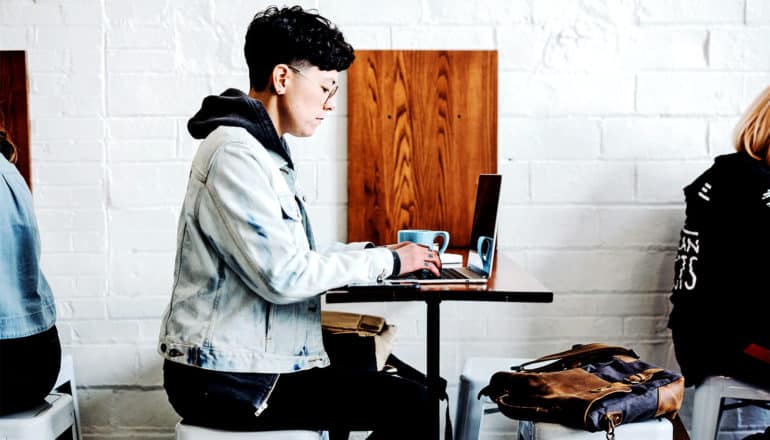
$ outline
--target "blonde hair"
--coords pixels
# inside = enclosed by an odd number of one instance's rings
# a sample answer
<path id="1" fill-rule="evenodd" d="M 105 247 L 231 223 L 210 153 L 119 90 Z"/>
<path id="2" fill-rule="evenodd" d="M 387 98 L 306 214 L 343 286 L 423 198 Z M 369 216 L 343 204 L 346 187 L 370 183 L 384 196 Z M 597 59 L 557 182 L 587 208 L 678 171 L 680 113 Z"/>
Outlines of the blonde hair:
<path id="1" fill-rule="evenodd" d="M 767 87 L 755 100 L 744 114 L 735 129 L 735 147 L 737 151 L 746 153 L 754 159 L 767 162 L 770 166 L 770 87 Z"/>
<path id="2" fill-rule="evenodd" d="M 15 163 L 17 159 L 17 148 L 9 138 L 6 132 L 3 128 L 0 128 L 0 154 L 6 157 L 7 160 L 12 163 Z"/>

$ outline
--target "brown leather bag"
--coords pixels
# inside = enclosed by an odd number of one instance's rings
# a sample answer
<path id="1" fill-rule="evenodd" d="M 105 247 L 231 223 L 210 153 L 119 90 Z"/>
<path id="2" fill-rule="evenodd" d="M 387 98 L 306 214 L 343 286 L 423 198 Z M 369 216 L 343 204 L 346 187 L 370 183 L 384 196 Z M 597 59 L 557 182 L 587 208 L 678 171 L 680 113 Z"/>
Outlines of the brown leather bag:
<path id="1" fill-rule="evenodd" d="M 569 350 L 542 357 L 515 367 L 510 371 L 498 372 L 493 375 L 488 386 L 481 390 L 479 396 L 486 395 L 496 402 L 501 412 L 514 419 L 558 423 L 575 428 L 591 431 L 607 431 L 607 439 L 614 438 L 614 428 L 622 424 L 658 417 L 670 418 L 675 427 L 675 438 L 689 438 L 677 415 L 682 402 L 685 380 L 677 373 L 645 363 L 630 349 L 596 343 L 584 345 L 577 345 Z M 544 362 L 548 364 L 532 368 L 525 367 Z"/>
<path id="2" fill-rule="evenodd" d="M 334 311 L 322 311 L 321 316 L 324 343 L 333 364 L 339 367 L 366 370 L 382 371 L 389 357 L 392 353 L 396 330 L 394 326 L 387 324 L 385 318 L 372 315 Z"/>

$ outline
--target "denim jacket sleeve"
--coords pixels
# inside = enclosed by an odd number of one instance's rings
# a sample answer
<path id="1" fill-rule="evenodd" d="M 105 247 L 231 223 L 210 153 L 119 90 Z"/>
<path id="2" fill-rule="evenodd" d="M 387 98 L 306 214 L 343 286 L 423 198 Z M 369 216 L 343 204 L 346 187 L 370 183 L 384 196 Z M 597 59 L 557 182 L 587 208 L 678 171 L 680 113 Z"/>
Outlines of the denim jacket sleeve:
<path id="1" fill-rule="evenodd" d="M 52 327 L 55 323 L 56 313 L 52 292 L 40 267 L 40 240 L 31 195 L 23 178 L 15 167 L 0 155 L 0 339 L 20 338 L 40 333 Z"/>
<path id="2" fill-rule="evenodd" d="M 335 287 L 354 282 L 367 282 L 388 276 L 392 270 L 392 254 L 387 248 L 363 249 L 362 243 L 323 253 L 310 250 L 302 228 L 300 214 L 293 194 L 281 177 L 278 168 L 262 147 L 236 142 L 231 142 L 221 146 L 212 157 L 198 208 L 198 217 L 202 229 L 208 233 L 210 242 L 249 288 L 269 302 L 283 304 L 301 301 Z"/>
<path id="3" fill-rule="evenodd" d="M 374 247 L 374 243 L 370 242 L 358 242 L 346 243 L 338 242 L 334 242 L 325 246 L 322 251 L 325 252 L 334 252 L 350 250 L 360 250 L 368 248 Z"/>

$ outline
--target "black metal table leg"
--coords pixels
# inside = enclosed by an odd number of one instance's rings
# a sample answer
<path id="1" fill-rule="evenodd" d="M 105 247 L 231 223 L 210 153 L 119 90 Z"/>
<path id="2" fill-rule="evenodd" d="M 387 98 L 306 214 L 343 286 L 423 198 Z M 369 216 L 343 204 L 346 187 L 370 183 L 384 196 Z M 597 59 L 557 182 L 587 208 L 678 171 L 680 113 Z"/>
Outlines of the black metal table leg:
<path id="1" fill-rule="evenodd" d="M 436 298 L 426 299 L 427 309 L 427 341 L 426 345 L 427 355 L 427 367 L 428 393 L 431 400 L 430 406 L 432 415 L 431 426 L 431 432 L 433 432 L 433 440 L 440 439 L 440 402 L 439 381 L 440 377 L 439 366 L 440 334 L 440 299 Z"/>

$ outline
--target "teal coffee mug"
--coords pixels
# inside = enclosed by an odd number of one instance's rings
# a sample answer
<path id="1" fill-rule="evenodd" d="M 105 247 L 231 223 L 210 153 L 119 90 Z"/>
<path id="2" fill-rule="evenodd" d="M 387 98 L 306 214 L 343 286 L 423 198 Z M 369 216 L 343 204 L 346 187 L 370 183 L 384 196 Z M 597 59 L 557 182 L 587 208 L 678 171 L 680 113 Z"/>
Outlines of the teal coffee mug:
<path id="1" fill-rule="evenodd" d="M 495 242 L 494 238 L 486 236 L 479 236 L 477 243 L 477 252 L 481 260 L 482 268 L 485 273 L 489 273 L 491 268 L 491 264 L 494 251 L 494 246 Z"/>
<path id="2" fill-rule="evenodd" d="M 422 230 L 410 229 L 406 229 L 402 230 L 399 230 L 397 237 L 398 242 L 409 241 L 426 246 L 432 250 L 437 238 L 441 236 L 441 244 L 438 251 L 440 255 L 447 249 L 449 242 L 449 233 L 445 231 Z"/>

